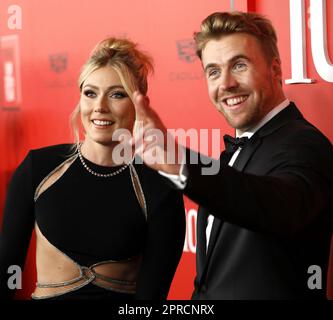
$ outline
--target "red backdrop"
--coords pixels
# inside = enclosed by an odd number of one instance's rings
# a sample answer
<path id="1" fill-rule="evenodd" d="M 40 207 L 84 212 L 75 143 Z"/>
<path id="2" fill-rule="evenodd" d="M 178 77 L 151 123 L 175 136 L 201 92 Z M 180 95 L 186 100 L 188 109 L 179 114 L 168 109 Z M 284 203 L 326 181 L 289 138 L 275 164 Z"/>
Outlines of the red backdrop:
<path id="1" fill-rule="evenodd" d="M 205 82 L 199 61 L 194 54 L 192 34 L 199 29 L 200 23 L 211 12 L 234 9 L 255 11 L 264 14 L 271 19 L 277 30 L 285 80 L 291 77 L 289 0 L 238 0 L 230 1 L 210 0 L 206 1 L 148 0 L 137 1 L 83 0 L 15 0 L 1 0 L 0 7 L 0 192 L 0 210 L 3 206 L 8 181 L 13 171 L 29 150 L 47 145 L 72 141 L 69 128 L 69 115 L 80 98 L 76 85 L 79 69 L 96 43 L 108 36 L 125 36 L 139 43 L 142 49 L 150 53 L 155 60 L 155 73 L 150 80 L 149 96 L 152 104 L 170 128 L 222 129 L 222 133 L 232 133 L 231 129 L 209 102 Z M 307 26 L 306 34 L 307 69 L 308 77 L 317 80 L 314 84 L 285 85 L 285 92 L 290 99 L 296 102 L 305 116 L 333 141 L 333 130 L 330 122 L 333 117 L 332 97 L 332 83 L 322 80 L 317 73 L 312 60 L 310 45 L 311 33 Z M 187 235 L 182 259 L 178 269 L 169 295 L 169 299 L 189 299 L 192 291 L 195 272 L 195 223 L 197 206 L 186 199 Z M 23 279 L 23 288 L 17 296 L 24 298 L 28 297 L 35 281 L 34 260 L 34 249 L 35 243 L 33 238 Z M 328 54 L 333 58 L 333 1 L 327 0 L 327 13 Z M 11 21 L 14 3 L 21 10 L 21 21 Z M 308 16 L 309 1 L 305 1 L 307 20 Z M 6 60 L 13 62 L 11 66 L 3 67 Z M 21 28 L 12 30 L 12 23 L 18 27 L 22 21 Z"/>

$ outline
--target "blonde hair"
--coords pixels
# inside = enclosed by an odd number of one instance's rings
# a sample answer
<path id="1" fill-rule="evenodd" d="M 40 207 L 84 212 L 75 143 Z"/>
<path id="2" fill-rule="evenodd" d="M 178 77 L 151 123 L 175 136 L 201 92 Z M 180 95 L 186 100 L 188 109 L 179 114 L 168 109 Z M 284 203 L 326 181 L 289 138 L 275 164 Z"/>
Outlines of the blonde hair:
<path id="1" fill-rule="evenodd" d="M 117 73 L 126 92 L 132 100 L 134 91 L 138 90 L 145 95 L 148 90 L 147 76 L 153 72 L 153 65 L 151 57 L 137 49 L 137 44 L 134 43 L 127 39 L 123 39 L 110 37 L 100 42 L 93 50 L 87 61 L 83 66 L 78 81 L 78 86 L 81 92 L 84 83 L 91 73 L 105 66 L 111 66 Z M 70 121 L 76 145 L 80 141 L 79 124 L 80 105 L 78 104 L 72 113 Z"/>
<path id="2" fill-rule="evenodd" d="M 231 12 L 215 12 L 202 21 L 201 27 L 201 31 L 194 33 L 194 38 L 196 45 L 196 52 L 199 58 L 202 59 L 202 52 L 209 40 L 219 40 L 222 36 L 236 33 L 245 33 L 254 36 L 262 47 L 265 53 L 268 62 L 271 62 L 276 57 L 280 63 L 280 57 L 277 45 L 277 35 L 270 21 L 261 15 L 254 13 L 249 13 L 235 11 Z"/>

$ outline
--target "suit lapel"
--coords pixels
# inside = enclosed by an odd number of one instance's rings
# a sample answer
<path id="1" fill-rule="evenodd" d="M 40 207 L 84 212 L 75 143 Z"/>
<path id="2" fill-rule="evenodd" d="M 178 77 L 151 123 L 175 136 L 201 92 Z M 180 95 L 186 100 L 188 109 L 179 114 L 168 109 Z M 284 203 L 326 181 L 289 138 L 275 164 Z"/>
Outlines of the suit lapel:
<path id="1" fill-rule="evenodd" d="M 213 225 L 211 231 L 208 247 L 206 259 L 206 261 L 208 261 L 210 257 L 212 252 L 221 228 L 223 223 L 222 224 L 222 220 L 219 219 L 214 217 Z"/>
<path id="2" fill-rule="evenodd" d="M 253 154 L 261 143 L 260 137 L 255 137 L 254 139 L 250 139 L 244 148 L 239 154 L 233 166 L 233 167 L 239 171 L 243 171 L 243 170 Z M 205 269 L 207 268 L 211 255 L 213 251 L 219 235 L 220 231 L 223 226 L 222 220 L 218 219 L 219 218 L 214 218 L 214 220 L 210 236 L 210 238 L 207 252 Z M 224 160 L 229 160 L 225 158 Z"/>
<path id="3" fill-rule="evenodd" d="M 291 120 L 298 119 L 304 119 L 302 115 L 293 103 L 289 103 L 291 104 L 283 110 L 273 118 L 269 121 L 254 134 L 239 154 L 233 166 L 237 171 L 243 171 L 246 165 L 256 150 L 261 144 L 263 138 L 268 135 L 277 130 L 286 124 Z"/>
<path id="4" fill-rule="evenodd" d="M 206 262 L 206 229 L 207 225 L 208 211 L 203 207 L 199 207 L 197 219 L 197 250 L 196 254 L 197 270 L 197 276 L 200 277 L 201 275 Z"/>
<path id="5" fill-rule="evenodd" d="M 233 166 L 233 168 L 234 168 L 239 171 L 243 171 L 246 165 L 251 158 L 251 157 L 259 146 L 260 146 L 261 142 L 261 138 L 257 136 L 253 136 L 247 143 L 245 147 L 241 150 Z"/>
<path id="6" fill-rule="evenodd" d="M 202 241 L 204 241 L 204 245 L 202 244 L 199 246 L 197 254 L 197 275 L 200 283 L 204 278 L 204 274 L 207 268 L 209 259 L 220 230 L 222 225 L 223 225 L 223 221 L 214 217 L 213 225 L 211 231 L 209 240 L 208 249 L 207 250 L 206 243 L 207 239 L 206 238 L 206 234 L 207 220 L 210 213 L 204 208 L 200 207 L 198 213 L 198 225 L 197 229 L 198 233 L 198 238 L 200 237 L 198 244 Z M 224 152 L 221 153 L 220 160 L 221 164 L 227 164 L 230 160 L 230 156 Z M 202 219 L 206 219 L 203 222 Z"/>

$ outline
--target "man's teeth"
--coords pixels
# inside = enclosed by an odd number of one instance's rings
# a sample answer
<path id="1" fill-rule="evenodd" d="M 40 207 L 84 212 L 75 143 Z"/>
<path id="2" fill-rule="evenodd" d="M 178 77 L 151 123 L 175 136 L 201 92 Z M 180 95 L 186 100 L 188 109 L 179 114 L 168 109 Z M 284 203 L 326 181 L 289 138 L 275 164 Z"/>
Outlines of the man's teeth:
<path id="1" fill-rule="evenodd" d="M 112 125 L 113 122 L 109 121 L 95 120 L 93 120 L 93 122 L 95 125 L 104 126 Z"/>
<path id="2" fill-rule="evenodd" d="M 233 98 L 226 99 L 226 101 L 227 105 L 232 106 L 240 103 L 244 101 L 249 97 L 247 96 L 242 96 Z"/>

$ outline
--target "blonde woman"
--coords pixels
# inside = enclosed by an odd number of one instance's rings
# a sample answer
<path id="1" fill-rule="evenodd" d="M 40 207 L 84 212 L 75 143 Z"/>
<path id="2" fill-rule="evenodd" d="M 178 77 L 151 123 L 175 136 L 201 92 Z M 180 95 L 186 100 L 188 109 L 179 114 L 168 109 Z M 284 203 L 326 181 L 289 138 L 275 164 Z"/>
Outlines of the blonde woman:
<path id="1" fill-rule="evenodd" d="M 120 142 L 112 138 L 117 129 L 132 132 L 135 120 L 135 111 L 132 101 L 133 91 L 147 92 L 147 76 L 152 67 L 149 57 L 139 51 L 134 43 L 124 39 L 109 38 L 103 41 L 96 47 L 83 68 L 79 79 L 80 101 L 71 117 L 77 141 L 74 145 L 63 144 L 30 151 L 13 176 L 9 189 L 5 207 L 0 248 L 1 296 L 11 297 L 13 292 L 7 288 L 7 271 L 10 264 L 23 267 L 32 231 L 34 228 L 37 236 L 36 254 L 37 282 L 32 299 L 165 299 L 182 252 L 185 228 L 183 197 L 167 185 L 158 173 L 141 164 L 135 164 L 130 158 L 121 163 L 114 161 L 113 153 Z M 80 142 L 79 126 L 81 122 L 85 138 Z"/>

